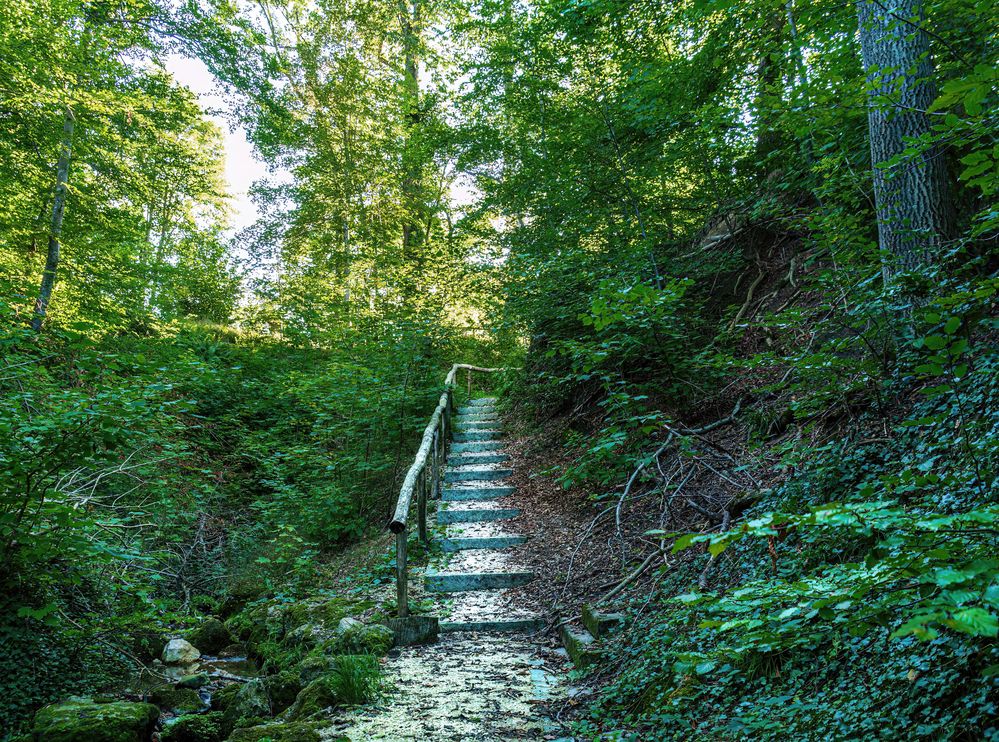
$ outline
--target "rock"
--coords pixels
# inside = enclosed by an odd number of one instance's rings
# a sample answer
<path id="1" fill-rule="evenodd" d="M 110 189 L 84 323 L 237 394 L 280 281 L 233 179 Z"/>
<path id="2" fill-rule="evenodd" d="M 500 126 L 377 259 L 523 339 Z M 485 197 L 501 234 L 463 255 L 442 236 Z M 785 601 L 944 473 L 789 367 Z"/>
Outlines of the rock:
<path id="1" fill-rule="evenodd" d="M 163 684 L 150 689 L 148 696 L 150 702 L 167 711 L 176 714 L 198 713 L 207 709 L 208 705 L 201 698 L 197 690 L 190 688 L 176 687 L 170 684 Z"/>
<path id="2" fill-rule="evenodd" d="M 249 726 L 253 723 L 267 718 L 272 715 L 270 700 L 263 679 L 256 679 L 242 685 L 225 710 L 224 722 L 229 729 L 239 726 Z"/>
<path id="3" fill-rule="evenodd" d="M 237 696 L 241 689 L 240 683 L 232 683 L 223 687 L 212 695 L 211 700 L 211 705 L 214 709 L 224 712 L 229 708 Z"/>
<path id="4" fill-rule="evenodd" d="M 284 640 L 284 644 L 290 647 L 304 646 L 307 647 L 312 647 L 327 637 L 327 631 L 321 626 L 316 624 L 306 623 L 288 632 Z"/>
<path id="5" fill-rule="evenodd" d="M 303 686 L 308 684 L 314 680 L 330 672 L 334 669 L 335 663 L 333 657 L 318 653 L 312 653 L 304 658 L 298 665 L 299 678 Z"/>
<path id="6" fill-rule="evenodd" d="M 326 648 L 334 654 L 370 654 L 378 656 L 385 655 L 394 644 L 395 635 L 392 629 L 383 625 L 366 625 L 352 618 L 345 618 L 340 621 L 335 636 L 332 641 L 327 643 Z"/>
<path id="7" fill-rule="evenodd" d="M 294 703 L 284 715 L 289 721 L 296 721 L 308 718 L 328 708 L 337 706 L 339 702 L 338 694 L 332 679 L 333 675 L 324 675 L 309 683 L 298 695 Z"/>
<path id="8" fill-rule="evenodd" d="M 229 742 L 261 742 L 265 740 L 269 742 L 320 742 L 321 738 L 315 726 L 307 723 L 274 723 L 235 730 L 228 738 Z M 336 740 L 327 740 L 327 742 L 336 742 Z"/>
<path id="9" fill-rule="evenodd" d="M 161 657 L 162 661 L 166 664 L 181 665 L 193 663 L 201 657 L 201 653 L 197 648 L 187 641 L 183 639 L 171 639 L 163 649 Z"/>
<path id="10" fill-rule="evenodd" d="M 233 643 L 223 648 L 219 651 L 217 656 L 220 658 L 228 658 L 241 657 L 246 654 L 246 650 L 245 646 L 239 643 Z"/>
<path id="11" fill-rule="evenodd" d="M 380 667 L 377 659 L 370 655 L 348 655 L 332 658 L 332 671 L 310 682 L 298 695 L 293 705 L 285 712 L 284 717 L 291 721 L 306 719 L 328 708 L 332 707 L 370 702 L 378 695 L 381 686 Z"/>
<path id="12" fill-rule="evenodd" d="M 188 637 L 191 643 L 207 654 L 214 655 L 229 645 L 235 643 L 235 638 L 226 626 L 218 618 L 209 617 L 190 633 Z"/>
<path id="13" fill-rule="evenodd" d="M 207 685 L 210 679 L 208 673 L 198 673 L 181 677 L 175 684 L 177 688 L 188 688 L 197 689 Z"/>
<path id="14" fill-rule="evenodd" d="M 272 714 L 278 714 L 292 705 L 303 686 L 298 673 L 292 670 L 288 670 L 262 679 L 269 698 Z"/>
<path id="15" fill-rule="evenodd" d="M 74 698 L 64 702 L 46 706 L 36 713 L 32 730 L 34 739 L 46 742 L 149 742 L 160 711 L 155 705 L 144 703 L 120 702 L 98 704 L 87 698 Z"/>
<path id="16" fill-rule="evenodd" d="M 161 742 L 220 742 L 224 739 L 223 716 L 222 712 L 212 712 L 206 714 L 182 716 L 170 723 L 160 735 Z"/>

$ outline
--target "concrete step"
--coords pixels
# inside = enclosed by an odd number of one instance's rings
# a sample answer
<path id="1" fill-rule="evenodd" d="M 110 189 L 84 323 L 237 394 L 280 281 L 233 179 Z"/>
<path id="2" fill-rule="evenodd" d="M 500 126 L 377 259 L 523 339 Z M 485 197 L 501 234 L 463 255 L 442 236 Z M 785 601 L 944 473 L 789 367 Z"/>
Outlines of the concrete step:
<path id="1" fill-rule="evenodd" d="M 486 430 L 478 430 L 466 432 L 455 432 L 453 435 L 453 441 L 457 443 L 486 442 L 489 441 L 498 441 L 502 435 L 501 431 L 492 429 Z"/>
<path id="2" fill-rule="evenodd" d="M 442 500 L 446 502 L 456 502 L 482 500 L 493 500 L 513 494 L 516 488 L 508 485 L 489 486 L 466 486 L 445 487 L 442 493 Z"/>
<path id="3" fill-rule="evenodd" d="M 491 633 L 510 632 L 524 632 L 535 633 L 545 628 L 547 621 L 543 618 L 513 618 L 515 619 L 472 621 L 441 621 L 439 625 L 441 632 L 487 632 Z"/>
<path id="4" fill-rule="evenodd" d="M 455 432 L 471 432 L 476 430 L 491 429 L 500 430 L 501 426 L 498 419 L 493 419 L 469 421 L 458 423 L 456 421 Z"/>
<path id="5" fill-rule="evenodd" d="M 448 459 L 448 466 L 454 467 L 471 465 L 492 464 L 502 463 L 507 461 L 511 458 L 508 454 L 489 452 L 477 453 L 473 452 L 463 454 L 451 455 Z"/>
<path id="6" fill-rule="evenodd" d="M 475 407 L 487 406 L 494 405 L 497 401 L 497 397 L 483 397 L 467 401 L 468 406 Z"/>
<path id="7" fill-rule="evenodd" d="M 510 536 L 478 537 L 459 537 L 439 539 L 438 543 L 443 551 L 449 553 L 466 550 L 488 549 L 495 550 L 510 548 L 527 543 L 527 537 L 520 535 Z"/>
<path id="8" fill-rule="evenodd" d="M 574 628 L 569 625 L 562 625 L 560 632 L 562 642 L 574 666 L 578 668 L 585 668 L 597 661 L 600 657 L 600 653 L 594 645 L 594 638 L 587 630 Z"/>
<path id="9" fill-rule="evenodd" d="M 437 522 L 441 524 L 478 522 L 502 520 L 517 517 L 522 512 L 518 509 L 506 508 L 498 508 L 495 509 L 439 510 L 437 514 Z"/>
<path id="10" fill-rule="evenodd" d="M 497 408 L 490 406 L 466 406 L 457 409 L 457 416 L 478 415 L 491 415 L 498 414 Z"/>
<path id="11" fill-rule="evenodd" d="M 498 413 L 490 412 L 483 412 L 481 413 L 472 413 L 464 415 L 456 415 L 453 419 L 454 424 L 459 425 L 465 424 L 471 422 L 498 421 L 501 419 Z"/>
<path id="12" fill-rule="evenodd" d="M 460 443 L 453 443 L 450 447 L 451 453 L 476 453 L 496 451 L 501 449 L 504 445 L 501 440 L 490 440 L 488 441 L 476 441 Z"/>
<path id="13" fill-rule="evenodd" d="M 496 464 L 485 464 L 483 465 L 470 465 L 447 469 L 444 473 L 444 482 L 449 483 L 476 481 L 484 482 L 505 479 L 513 474 L 512 469 Z"/>
<path id="14" fill-rule="evenodd" d="M 609 613 L 600 611 L 589 604 L 583 604 L 581 612 L 581 619 L 588 632 L 594 637 L 599 639 L 615 631 L 625 624 L 626 616 L 621 613 Z"/>
<path id="15" fill-rule="evenodd" d="M 533 580 L 535 576 L 532 572 L 491 572 L 469 573 L 444 573 L 432 572 L 428 570 L 425 574 L 425 586 L 428 591 L 437 592 L 464 592 L 482 590 L 498 590 L 519 587 L 527 584 Z"/>

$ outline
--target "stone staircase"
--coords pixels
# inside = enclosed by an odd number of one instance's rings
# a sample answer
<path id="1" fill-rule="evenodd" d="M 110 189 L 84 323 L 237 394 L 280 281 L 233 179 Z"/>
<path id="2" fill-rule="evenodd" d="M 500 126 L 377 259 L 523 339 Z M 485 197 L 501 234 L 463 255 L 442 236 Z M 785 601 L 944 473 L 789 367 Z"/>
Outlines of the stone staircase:
<path id="1" fill-rule="evenodd" d="M 476 631 L 536 631 L 544 626 L 544 619 L 516 605 L 511 591 L 532 581 L 536 575 L 518 562 L 517 547 L 527 541 L 527 535 L 510 532 L 508 521 L 520 515 L 520 509 L 505 506 L 502 501 L 516 492 L 506 481 L 513 473 L 503 449 L 502 433 L 493 398 L 476 399 L 458 410 L 453 420 L 453 438 L 435 521 L 444 534 L 436 540 L 443 554 L 424 572 L 425 591 L 446 595 L 447 613 L 440 622 L 441 632 Z"/>

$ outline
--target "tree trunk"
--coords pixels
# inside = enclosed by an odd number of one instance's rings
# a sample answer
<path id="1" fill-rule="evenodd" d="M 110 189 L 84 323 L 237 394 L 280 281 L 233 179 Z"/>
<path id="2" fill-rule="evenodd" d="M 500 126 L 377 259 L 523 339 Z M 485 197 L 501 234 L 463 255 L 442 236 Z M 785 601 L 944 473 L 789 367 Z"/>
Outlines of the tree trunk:
<path id="1" fill-rule="evenodd" d="M 31 325 L 34 331 L 39 331 L 45 318 L 53 289 L 60 257 L 60 237 L 68 188 L 69 171 L 75 124 L 75 119 L 71 109 L 67 106 L 65 110 L 63 132 L 57 166 L 56 181 L 48 241 L 48 247 L 45 267 Z"/>
<path id="2" fill-rule="evenodd" d="M 404 51 L 403 105 L 407 131 L 403 155 L 403 192 L 405 215 L 403 227 L 403 260 L 406 265 L 419 261 L 419 244 L 421 240 L 421 216 L 424 210 L 420 195 L 421 172 L 420 154 L 418 150 L 418 127 L 421 121 L 419 87 L 419 48 L 421 37 L 421 0 L 400 0 L 399 9 Z"/>
<path id="3" fill-rule="evenodd" d="M 936 96 L 933 65 L 929 55 L 929 37 L 925 31 L 921 0 L 857 0 L 862 59 L 868 80 L 868 118 L 876 211 L 880 247 L 884 256 L 882 270 L 887 284 L 898 272 L 918 269 L 930 263 L 939 252 L 940 245 L 953 232 L 954 216 L 944 155 L 938 146 L 922 147 L 915 155 L 902 154 L 912 141 L 932 136 L 927 111 Z"/>

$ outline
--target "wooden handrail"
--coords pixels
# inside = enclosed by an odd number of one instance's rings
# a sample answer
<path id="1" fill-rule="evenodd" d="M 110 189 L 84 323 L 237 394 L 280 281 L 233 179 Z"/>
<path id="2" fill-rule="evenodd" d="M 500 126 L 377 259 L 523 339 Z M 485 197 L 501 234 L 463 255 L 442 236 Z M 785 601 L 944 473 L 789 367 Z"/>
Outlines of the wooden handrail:
<path id="1" fill-rule="evenodd" d="M 405 617 L 408 613 L 407 523 L 414 493 L 418 499 L 418 532 L 421 540 L 427 541 L 426 505 L 428 490 L 432 487 L 434 497 L 439 495 L 441 465 L 446 461 L 453 403 L 453 391 L 458 370 L 467 370 L 469 374 L 469 385 L 471 385 L 471 374 L 475 372 L 492 373 L 507 370 L 503 368 L 486 368 L 463 364 L 454 364 L 445 379 L 445 388 L 426 428 L 414 461 L 404 479 L 389 528 L 396 536 L 397 608 L 399 617 Z M 428 473 L 428 456 L 431 467 Z"/>

